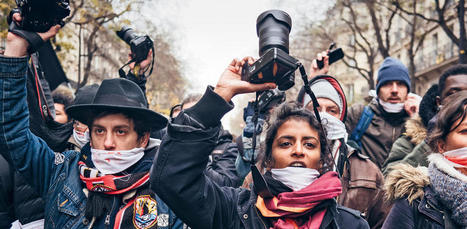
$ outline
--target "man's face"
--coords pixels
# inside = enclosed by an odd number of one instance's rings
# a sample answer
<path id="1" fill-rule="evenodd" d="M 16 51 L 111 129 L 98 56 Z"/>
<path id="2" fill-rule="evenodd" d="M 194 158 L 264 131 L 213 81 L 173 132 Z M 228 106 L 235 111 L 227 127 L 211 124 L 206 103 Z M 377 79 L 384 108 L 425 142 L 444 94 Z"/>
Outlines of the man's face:
<path id="1" fill-rule="evenodd" d="M 378 94 L 378 98 L 383 101 L 395 104 L 398 103 L 403 103 L 407 100 L 408 90 L 407 86 L 401 81 L 388 81 L 379 88 Z"/>
<path id="2" fill-rule="evenodd" d="M 55 121 L 63 124 L 68 122 L 68 115 L 66 114 L 64 105 L 59 103 L 54 103 L 55 113 L 56 111 Z"/>
<path id="3" fill-rule="evenodd" d="M 337 118 L 337 119 L 341 119 L 341 115 L 339 107 L 335 102 L 327 98 L 323 98 L 319 97 L 321 98 L 317 98 L 317 100 L 320 106 L 318 107 L 318 111 L 321 112 L 325 112 Z M 307 110 L 313 111 L 313 104 L 311 101 L 306 107 Z"/>
<path id="4" fill-rule="evenodd" d="M 445 85 L 443 90 L 441 93 L 441 100 L 442 100 L 450 95 L 463 90 L 467 90 L 467 76 L 466 74 L 462 74 L 460 75 L 452 75 L 446 78 Z"/>
<path id="5" fill-rule="evenodd" d="M 95 149 L 114 151 L 123 150 L 129 150 L 140 147 L 145 147 L 149 138 L 149 133 L 148 133 L 140 139 L 138 139 L 138 135 L 134 128 L 134 122 L 122 114 L 110 114 L 98 118 L 94 120 L 92 125 L 91 132 L 91 147 Z"/>

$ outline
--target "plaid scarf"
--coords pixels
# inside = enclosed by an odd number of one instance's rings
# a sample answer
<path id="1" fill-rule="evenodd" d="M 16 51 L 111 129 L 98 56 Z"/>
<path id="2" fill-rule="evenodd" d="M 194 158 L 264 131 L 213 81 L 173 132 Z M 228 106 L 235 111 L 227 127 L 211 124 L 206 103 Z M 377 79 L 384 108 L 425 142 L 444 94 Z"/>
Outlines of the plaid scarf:
<path id="1" fill-rule="evenodd" d="M 264 217 L 273 219 L 273 229 L 292 229 L 296 228 L 301 229 L 306 229 L 319 228 L 326 212 L 326 205 L 322 205 L 325 201 L 336 197 L 342 193 L 342 187 L 340 181 L 336 172 L 327 172 L 311 184 L 303 189 L 298 191 L 287 192 L 283 192 L 269 199 L 264 199 L 259 195 L 257 199 L 256 206 Z"/>

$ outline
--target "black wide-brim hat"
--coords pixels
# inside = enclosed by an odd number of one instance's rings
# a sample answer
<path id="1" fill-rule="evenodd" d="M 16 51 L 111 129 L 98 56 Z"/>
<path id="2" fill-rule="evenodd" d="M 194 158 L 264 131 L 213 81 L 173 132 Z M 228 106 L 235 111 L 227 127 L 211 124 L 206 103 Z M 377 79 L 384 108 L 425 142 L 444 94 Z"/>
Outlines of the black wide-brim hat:
<path id="1" fill-rule="evenodd" d="M 95 115 L 103 111 L 120 111 L 131 114 L 138 119 L 143 121 L 154 130 L 165 128 L 167 124 L 167 119 L 163 116 L 147 108 L 148 106 L 144 93 L 137 84 L 129 80 L 121 78 L 116 78 L 112 79 L 103 80 L 90 104 L 76 104 L 68 107 L 66 111 L 72 118 L 81 122 L 89 126 L 91 125 Z"/>

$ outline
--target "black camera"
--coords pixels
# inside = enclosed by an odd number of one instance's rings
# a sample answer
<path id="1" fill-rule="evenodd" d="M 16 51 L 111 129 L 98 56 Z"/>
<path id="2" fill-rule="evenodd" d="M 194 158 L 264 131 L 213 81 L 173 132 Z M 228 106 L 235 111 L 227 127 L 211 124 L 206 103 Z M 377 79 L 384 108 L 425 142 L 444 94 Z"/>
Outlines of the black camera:
<path id="1" fill-rule="evenodd" d="M 64 21 L 62 20 L 70 14 L 69 0 L 44 0 L 40 1 L 36 0 L 15 0 L 18 7 L 16 12 L 20 13 L 22 17 L 22 21 L 20 22 L 19 27 L 24 30 L 34 32 L 44 32 L 48 31 L 51 27 L 58 24 L 64 27 Z"/>
<path id="2" fill-rule="evenodd" d="M 275 82 L 280 90 L 286 90 L 290 88 L 294 85 L 295 71 L 298 67 L 298 60 L 289 55 L 289 35 L 291 28 L 291 18 L 286 12 L 279 10 L 268 10 L 259 15 L 256 25 L 257 27 L 257 34 L 259 38 L 259 54 L 260 58 L 251 66 L 247 63 L 245 63 L 242 69 L 242 80 L 257 84 L 269 82 Z"/>
<path id="3" fill-rule="evenodd" d="M 139 63 L 144 60 L 146 59 L 150 49 L 153 49 L 153 42 L 151 38 L 147 35 L 142 35 L 144 36 L 137 35 L 133 29 L 126 26 L 123 26 L 121 30 L 116 32 L 117 36 L 124 41 L 130 46 L 132 54 L 132 61 Z"/>
<path id="4" fill-rule="evenodd" d="M 258 104 L 258 111 L 261 113 L 267 112 L 272 108 L 273 108 L 282 103 L 286 100 L 286 93 L 277 89 L 272 89 L 274 90 L 269 90 L 265 91 L 259 96 L 257 106 Z"/>

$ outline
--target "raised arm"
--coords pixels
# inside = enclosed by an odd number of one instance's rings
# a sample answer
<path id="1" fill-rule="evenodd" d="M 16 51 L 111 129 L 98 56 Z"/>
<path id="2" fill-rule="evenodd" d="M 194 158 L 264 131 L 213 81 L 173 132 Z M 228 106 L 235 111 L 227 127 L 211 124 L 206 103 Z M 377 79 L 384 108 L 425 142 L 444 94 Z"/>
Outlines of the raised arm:
<path id="1" fill-rule="evenodd" d="M 28 44 L 26 40 L 10 32 L 7 37 L 7 42 L 4 56 L 0 56 L 0 120 L 0 152 L 10 164 L 35 186 L 41 195 L 46 195 L 50 183 L 53 179 L 51 175 L 55 164 L 63 163 L 64 156 L 56 154 L 47 146 L 45 142 L 31 133 L 29 129 L 29 115 L 26 97 L 27 99 L 26 88 L 27 54 Z M 39 34 L 44 41 L 52 37 L 58 32 L 59 26 L 55 26 L 45 33 Z M 21 20 L 18 13 L 14 15 L 15 22 Z"/>
<path id="2" fill-rule="evenodd" d="M 222 75 L 215 89 L 209 87 L 200 101 L 194 106 L 184 111 L 168 127 L 168 131 L 162 142 L 157 159 L 154 163 L 151 176 L 151 185 L 156 192 L 184 222 L 193 228 L 225 228 L 225 225 L 231 225 L 233 218 L 238 217 L 236 204 L 238 197 L 239 189 L 218 186 L 203 174 L 207 164 L 208 158 L 216 143 L 220 126 L 220 118 L 232 108 L 231 98 L 237 94 L 273 88 L 275 84 L 254 85 L 240 80 L 240 76 L 242 61 L 234 60 Z"/>

